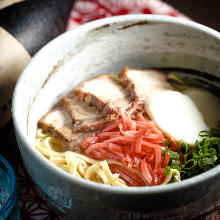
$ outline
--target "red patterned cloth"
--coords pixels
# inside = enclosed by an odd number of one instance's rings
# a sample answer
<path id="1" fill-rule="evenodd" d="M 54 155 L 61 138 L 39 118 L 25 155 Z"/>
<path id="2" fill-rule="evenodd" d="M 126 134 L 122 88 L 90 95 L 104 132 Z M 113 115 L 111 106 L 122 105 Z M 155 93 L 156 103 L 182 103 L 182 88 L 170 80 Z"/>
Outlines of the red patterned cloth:
<path id="1" fill-rule="evenodd" d="M 180 17 L 189 19 L 171 6 L 164 2 L 160 0 L 77 0 L 75 3 L 70 15 L 70 17 L 67 26 L 67 31 L 81 24 L 94 20 L 103 18 L 117 15 L 134 14 L 151 14 L 166 15 L 176 17 Z"/>

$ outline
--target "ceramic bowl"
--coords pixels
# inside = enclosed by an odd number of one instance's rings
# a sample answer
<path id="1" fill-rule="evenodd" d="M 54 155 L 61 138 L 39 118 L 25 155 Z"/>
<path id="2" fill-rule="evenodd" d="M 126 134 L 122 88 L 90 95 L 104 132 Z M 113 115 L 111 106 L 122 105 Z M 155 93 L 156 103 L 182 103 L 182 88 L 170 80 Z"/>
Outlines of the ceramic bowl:
<path id="1" fill-rule="evenodd" d="M 178 219 L 195 217 L 204 213 L 220 198 L 220 165 L 205 173 L 178 183 L 162 186 L 123 188 L 113 187 L 92 182 L 77 178 L 62 170 L 51 163 L 34 148 L 34 142 L 38 120 L 45 113 L 65 94 L 73 90 L 78 83 L 100 73 L 118 73 L 125 65 L 142 68 L 149 67 L 183 69 L 193 69 L 197 77 L 201 77 L 204 81 L 214 86 L 218 86 L 220 74 L 220 33 L 199 24 L 186 20 L 163 16 L 147 15 L 130 15 L 108 18 L 88 23 L 63 34 L 49 43 L 38 52 L 24 70 L 16 85 L 13 98 L 13 119 L 18 143 L 21 154 L 28 172 L 50 203 L 67 215 L 66 219 L 164 219 L 168 218 Z"/>

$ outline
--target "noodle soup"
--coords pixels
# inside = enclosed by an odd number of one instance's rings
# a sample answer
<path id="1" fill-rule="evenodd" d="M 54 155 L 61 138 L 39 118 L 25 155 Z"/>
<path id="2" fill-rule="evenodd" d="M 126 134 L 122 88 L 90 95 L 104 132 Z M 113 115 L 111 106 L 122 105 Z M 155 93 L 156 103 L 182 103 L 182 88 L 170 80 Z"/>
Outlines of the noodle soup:
<path id="1" fill-rule="evenodd" d="M 56 106 L 39 120 L 36 138 L 35 147 L 55 165 L 77 177 L 114 186 L 145 186 L 162 185 L 174 182 L 179 182 L 184 179 L 197 175 L 219 164 L 220 142 L 218 126 L 217 122 L 220 118 L 219 110 L 220 104 L 219 98 L 200 86 L 196 88 L 188 84 L 176 74 L 171 72 L 167 75 L 165 72 L 154 69 L 136 69 L 125 67 L 117 76 L 102 74 L 79 84 L 71 94 L 64 96 Z"/>

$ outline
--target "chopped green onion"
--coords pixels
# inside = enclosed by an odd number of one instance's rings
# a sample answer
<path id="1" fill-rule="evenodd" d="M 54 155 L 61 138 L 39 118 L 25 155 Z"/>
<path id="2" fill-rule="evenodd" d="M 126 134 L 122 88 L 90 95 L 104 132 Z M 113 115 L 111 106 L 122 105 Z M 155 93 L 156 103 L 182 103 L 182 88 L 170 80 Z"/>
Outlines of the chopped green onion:
<path id="1" fill-rule="evenodd" d="M 165 146 L 169 146 L 168 147 L 172 144 L 170 142 L 166 140 L 163 145 Z"/>
<path id="2" fill-rule="evenodd" d="M 170 168 L 170 166 L 166 166 L 164 170 L 164 174 L 167 175 L 170 173 L 171 166 Z"/>
<path id="3" fill-rule="evenodd" d="M 171 160 L 179 160 L 179 154 L 176 152 L 169 150 L 164 150 L 164 156 L 166 156 L 167 152 L 169 152 L 171 156 L 170 159 Z"/>
<path id="4" fill-rule="evenodd" d="M 203 139 L 195 142 L 194 147 L 188 144 L 183 141 L 180 142 L 180 148 L 178 153 L 173 151 L 169 149 L 163 152 L 164 158 L 168 151 L 171 155 L 169 164 L 165 167 L 164 172 L 165 175 L 169 175 L 170 169 L 175 169 L 179 171 L 181 176 L 181 179 L 185 179 L 197 175 L 210 169 L 219 164 L 220 164 L 220 137 L 212 136 L 214 134 L 210 131 L 200 131 L 200 135 Z M 166 147 L 165 143 L 164 144 Z"/>
<path id="5" fill-rule="evenodd" d="M 175 166 L 179 166 L 180 164 L 179 160 L 171 160 L 170 164 L 172 167 L 173 169 L 174 167 Z"/>
<path id="6" fill-rule="evenodd" d="M 203 131 L 201 133 L 200 131 L 200 136 L 203 136 L 203 139 L 200 141 L 196 141 L 194 146 L 191 146 L 183 142 L 181 144 L 181 150 L 183 157 L 183 163 L 181 167 L 181 177 L 184 178 L 188 178 L 197 175 L 214 167 L 215 165 L 220 164 L 220 138 L 216 137 L 205 136 L 206 134 L 210 136 L 209 132 Z"/>

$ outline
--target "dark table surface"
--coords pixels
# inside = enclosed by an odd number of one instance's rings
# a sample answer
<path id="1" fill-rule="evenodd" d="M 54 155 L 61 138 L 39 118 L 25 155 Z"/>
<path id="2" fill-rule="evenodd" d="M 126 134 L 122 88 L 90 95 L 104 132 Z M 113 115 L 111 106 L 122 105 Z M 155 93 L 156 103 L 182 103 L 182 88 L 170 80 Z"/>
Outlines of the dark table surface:
<path id="1" fill-rule="evenodd" d="M 210 27 L 218 31 L 220 31 L 220 0 L 165 0 L 163 1 L 167 2 L 184 14 L 191 18 L 195 21 L 202 24 Z"/>

